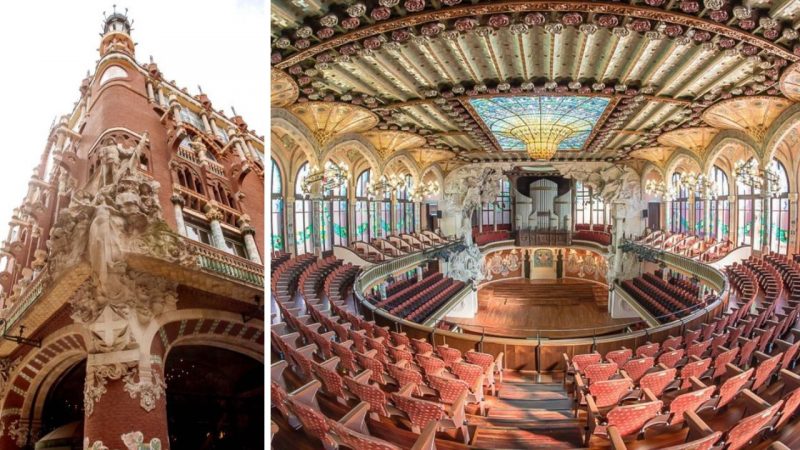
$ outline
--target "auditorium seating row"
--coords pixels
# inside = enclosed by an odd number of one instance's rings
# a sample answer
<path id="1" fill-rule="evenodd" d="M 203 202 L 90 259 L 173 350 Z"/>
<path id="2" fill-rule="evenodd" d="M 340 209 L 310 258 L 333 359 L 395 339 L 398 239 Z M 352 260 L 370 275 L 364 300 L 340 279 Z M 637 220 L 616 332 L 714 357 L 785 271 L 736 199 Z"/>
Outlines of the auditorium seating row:
<path id="1" fill-rule="evenodd" d="M 380 327 L 347 310 L 344 302 L 332 299 L 326 303 L 312 292 L 303 292 L 304 307 L 296 308 L 293 302 L 279 301 L 278 306 L 283 322 L 271 326 L 271 344 L 282 360 L 272 364 L 271 403 L 292 426 L 302 426 L 305 432 L 319 439 L 326 449 L 345 444 L 351 448 L 402 448 L 371 436 L 368 422 L 399 416 L 411 423 L 411 433 L 421 434 L 413 448 L 434 448 L 433 440 L 436 430 L 451 429 L 458 431 L 459 439 L 466 443 L 470 438 L 465 419 L 465 404 L 482 405 L 485 391 L 494 389 L 495 375 L 502 377 L 502 354 L 497 357 L 477 352 L 462 353 L 446 346 L 432 347 L 427 341 L 408 338 L 404 333 L 390 332 L 388 327 Z M 338 420 L 325 416 L 318 402 L 319 393 L 335 398 L 342 405 L 356 404 L 351 410 Z M 290 393 L 289 381 L 297 381 L 303 385 Z M 437 401 L 419 398 L 424 393 Z"/>
<path id="2" fill-rule="evenodd" d="M 597 436 L 612 440 L 612 448 L 627 448 L 623 438 L 642 439 L 665 427 L 688 427 L 687 439 L 691 444 L 674 448 L 745 448 L 753 439 L 773 438 L 790 420 L 800 404 L 800 376 L 795 373 L 800 347 L 800 330 L 794 328 L 800 308 L 800 301 L 788 299 L 778 313 L 777 299 L 759 298 L 756 275 L 742 264 L 726 269 L 739 300 L 726 313 L 697 330 L 689 330 L 681 336 L 670 336 L 661 343 L 648 343 L 633 350 L 623 348 L 602 354 L 564 355 L 567 372 L 564 383 L 572 387 L 575 412 L 586 410 L 588 437 Z M 711 415 L 738 414 L 743 405 L 744 415 L 727 429 L 712 429 L 707 421 Z M 741 404 L 736 411 L 728 406 L 735 402 Z M 773 255 L 763 261 L 776 260 Z"/>
<path id="3" fill-rule="evenodd" d="M 581 240 L 594 242 L 598 243 L 602 245 L 610 245 L 612 241 L 612 235 L 608 232 L 602 231 L 580 230 L 576 230 L 572 235 L 573 240 Z"/>
<path id="4" fill-rule="evenodd" d="M 564 384 L 574 403 L 576 417 L 586 421 L 585 443 L 587 447 L 608 446 L 617 449 L 651 447 L 647 440 L 669 434 L 687 442 L 670 449 L 744 448 L 758 441 L 773 442 L 790 422 L 800 403 L 800 377 L 795 373 L 800 346 L 800 330 L 795 329 L 800 302 L 791 300 L 769 302 L 762 297 L 752 271 L 741 264 L 727 269 L 735 292 L 729 310 L 712 321 L 659 342 L 649 342 L 634 349 L 619 348 L 602 354 L 564 355 L 566 371 Z M 503 354 L 494 355 L 433 345 L 425 339 L 413 339 L 367 320 L 350 310 L 341 297 L 321 299 L 308 293 L 299 307 L 288 301 L 277 302 L 283 322 L 271 327 L 271 344 L 279 360 L 272 365 L 271 404 L 290 425 L 300 428 L 327 448 L 432 449 L 437 444 L 470 443 L 469 408 L 483 415 L 487 400 L 503 382 Z M 708 418 L 725 415 L 724 421 Z"/>
<path id="5" fill-rule="evenodd" d="M 481 233 L 473 232 L 473 240 L 477 246 L 482 246 L 494 242 L 503 241 L 513 239 L 513 233 L 509 230 L 499 230 L 495 231 L 494 230 L 490 231 L 485 231 Z"/>
<path id="6" fill-rule="evenodd" d="M 371 262 L 378 262 L 426 249 L 448 242 L 447 239 L 429 230 L 424 230 L 418 233 L 412 234 L 401 233 L 398 235 L 389 235 L 384 238 L 374 238 L 369 242 L 359 241 L 355 241 L 350 244 L 350 248 L 362 258 Z"/>
<path id="7" fill-rule="evenodd" d="M 288 298 L 292 298 L 297 290 L 298 285 L 297 281 L 299 277 L 308 265 L 312 264 L 316 260 L 316 256 L 312 254 L 304 254 L 297 257 L 293 258 L 282 264 L 273 272 L 271 279 L 271 287 L 272 291 L 277 297 Z"/>
<path id="8" fill-rule="evenodd" d="M 592 231 L 610 233 L 612 232 L 612 225 L 592 224 L 575 224 L 575 231 Z"/>
<path id="9" fill-rule="evenodd" d="M 277 270 L 280 266 L 286 262 L 291 258 L 291 254 L 281 251 L 276 251 L 271 253 L 271 260 L 270 265 L 271 273 L 274 274 L 275 270 Z"/>
<path id="10" fill-rule="evenodd" d="M 696 286 L 685 287 L 684 283 L 678 284 L 667 283 L 660 277 L 652 273 L 646 273 L 641 276 L 630 280 L 626 280 L 621 283 L 621 287 L 663 324 L 688 315 L 701 304 L 698 295 L 699 291 Z"/>
<path id="11" fill-rule="evenodd" d="M 710 237 L 703 238 L 692 235 L 688 235 L 680 233 L 671 233 L 660 231 L 654 231 L 636 242 L 638 243 L 669 251 L 705 262 L 711 262 L 719 260 L 725 256 L 735 248 L 733 242 L 727 239 L 718 241 L 716 238 Z"/>

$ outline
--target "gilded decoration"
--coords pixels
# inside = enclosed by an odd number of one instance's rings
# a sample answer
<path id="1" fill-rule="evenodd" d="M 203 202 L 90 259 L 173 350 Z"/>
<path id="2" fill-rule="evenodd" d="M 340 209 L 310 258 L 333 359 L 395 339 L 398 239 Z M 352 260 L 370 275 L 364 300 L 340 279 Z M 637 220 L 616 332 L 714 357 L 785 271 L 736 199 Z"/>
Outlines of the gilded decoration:
<path id="1" fill-rule="evenodd" d="M 359 106 L 336 102 L 307 102 L 295 104 L 290 107 L 291 112 L 295 115 L 306 125 L 322 148 L 336 136 L 341 134 L 363 132 L 373 128 L 378 122 L 378 116 L 367 109 Z"/>
<path id="2" fill-rule="evenodd" d="M 271 107 L 281 108 L 290 105 L 296 101 L 299 95 L 299 88 L 292 78 L 280 70 L 273 69 L 271 72 Z"/>
<path id="3" fill-rule="evenodd" d="M 657 140 L 659 144 L 666 146 L 677 147 L 683 148 L 689 150 L 702 159 L 708 146 L 719 132 L 718 129 L 710 127 L 693 127 L 673 130 L 660 135 Z"/>
<path id="4" fill-rule="evenodd" d="M 675 149 L 673 147 L 661 146 L 657 146 L 655 147 L 651 147 L 635 150 L 629 153 L 631 157 L 646 160 L 651 162 L 660 168 L 664 168 L 667 162 Z"/>
<path id="5" fill-rule="evenodd" d="M 738 130 L 747 134 L 757 142 L 763 142 L 767 130 L 775 119 L 792 104 L 789 100 L 771 96 L 753 96 L 749 97 L 729 99 L 719 102 L 706 109 L 702 116 L 703 120 L 710 125 L 717 128 Z"/>
<path id="6" fill-rule="evenodd" d="M 374 147 L 382 160 L 387 161 L 396 152 L 413 149 L 424 146 L 427 140 L 420 135 L 404 131 L 394 130 L 371 130 L 362 134 Z"/>
<path id="7" fill-rule="evenodd" d="M 800 101 L 800 63 L 795 63 L 788 67 L 783 73 L 780 79 L 779 85 L 781 91 L 785 96 L 794 101 Z"/>

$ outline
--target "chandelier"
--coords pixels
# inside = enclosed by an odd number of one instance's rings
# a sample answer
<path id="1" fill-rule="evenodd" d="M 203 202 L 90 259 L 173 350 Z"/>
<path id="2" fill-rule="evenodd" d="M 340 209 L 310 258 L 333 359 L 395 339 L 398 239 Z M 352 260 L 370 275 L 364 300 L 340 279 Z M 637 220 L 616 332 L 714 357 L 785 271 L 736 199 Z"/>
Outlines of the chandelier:
<path id="1" fill-rule="evenodd" d="M 410 199 L 415 202 L 419 202 L 423 201 L 426 197 L 433 196 L 437 195 L 440 191 L 440 187 L 437 181 L 432 181 L 425 183 L 421 183 L 413 188 L 410 194 Z"/>
<path id="2" fill-rule="evenodd" d="M 649 179 L 651 180 L 647 180 L 645 187 L 645 192 L 649 195 L 656 197 L 661 198 L 666 201 L 671 201 L 676 197 L 675 192 L 673 188 L 668 186 L 665 182 Z"/>
<path id="3" fill-rule="evenodd" d="M 733 173 L 738 182 L 755 190 L 761 190 L 766 188 L 766 193 L 770 196 L 777 196 L 780 192 L 779 175 L 770 168 L 763 170 L 759 169 L 757 161 L 753 158 L 746 162 L 740 159 L 735 165 Z"/>
<path id="4" fill-rule="evenodd" d="M 324 170 L 314 166 L 301 182 L 301 189 L 304 194 L 308 195 L 314 186 L 319 184 L 322 191 L 331 190 L 335 189 L 347 183 L 350 175 L 348 167 L 343 164 L 339 165 L 333 164 L 329 164 Z"/>
<path id="5" fill-rule="evenodd" d="M 532 122 L 510 129 L 507 133 L 525 144 L 528 155 L 534 160 L 550 160 L 556 153 L 561 142 L 575 133 L 574 127 L 538 122 Z"/>
<path id="6" fill-rule="evenodd" d="M 708 200 L 714 198 L 718 192 L 718 187 L 714 181 L 710 179 L 704 174 L 689 173 L 684 175 L 680 175 L 679 185 L 685 188 L 691 192 L 697 197 L 704 200 Z"/>
<path id="7" fill-rule="evenodd" d="M 405 181 L 400 177 L 396 175 L 387 176 L 383 175 L 379 180 L 371 181 L 367 186 L 367 196 L 371 199 L 380 198 L 384 198 L 386 194 L 398 189 L 405 187 Z"/>

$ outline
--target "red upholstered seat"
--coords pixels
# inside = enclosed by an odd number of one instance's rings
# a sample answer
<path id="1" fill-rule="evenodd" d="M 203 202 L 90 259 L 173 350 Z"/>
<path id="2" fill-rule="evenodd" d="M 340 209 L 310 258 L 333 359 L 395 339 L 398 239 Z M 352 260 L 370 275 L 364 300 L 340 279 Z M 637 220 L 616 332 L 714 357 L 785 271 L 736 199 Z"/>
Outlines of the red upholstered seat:
<path id="1" fill-rule="evenodd" d="M 648 373 L 641 378 L 639 382 L 639 387 L 642 389 L 648 388 L 655 396 L 659 397 L 670 384 L 674 381 L 678 370 L 674 368 L 670 368 L 670 369 L 657 372 Z"/>
<path id="2" fill-rule="evenodd" d="M 735 450 L 743 448 L 758 434 L 783 405 L 783 399 L 773 405 L 760 412 L 747 417 L 741 420 L 732 428 L 726 434 L 725 441 L 727 445 L 726 450 Z"/>
<path id="3" fill-rule="evenodd" d="M 712 385 L 702 389 L 679 395 L 670 403 L 670 415 L 669 424 L 671 425 L 683 423 L 684 419 L 684 412 L 689 411 L 695 411 L 704 403 L 709 400 L 717 387 Z"/>
<path id="4" fill-rule="evenodd" d="M 640 346 L 636 349 L 636 354 L 637 358 L 646 357 L 654 357 L 658 352 L 660 348 L 660 344 L 656 343 L 653 343 Z"/>
<path id="5" fill-rule="evenodd" d="M 623 349 L 621 350 L 615 350 L 607 352 L 605 357 L 606 361 L 616 363 L 618 367 L 623 366 L 626 362 L 632 358 L 632 349 Z"/>
<path id="6" fill-rule="evenodd" d="M 686 389 L 691 385 L 690 378 L 692 377 L 696 377 L 700 378 L 709 368 L 712 360 L 708 358 L 698 361 L 691 361 L 681 368 L 680 375 L 682 381 L 681 384 L 681 389 Z"/>
<path id="7" fill-rule="evenodd" d="M 655 362 L 653 357 L 646 357 L 644 358 L 634 359 L 627 362 L 622 368 L 627 374 L 634 382 L 638 382 L 640 378 L 644 376 L 647 371 L 654 366 L 654 362 Z"/>
<path id="8" fill-rule="evenodd" d="M 454 363 L 462 360 L 462 355 L 460 350 L 446 346 L 442 345 L 436 347 L 436 352 L 445 363 L 446 366 L 449 367 Z"/>
<path id="9" fill-rule="evenodd" d="M 607 380 L 617 373 L 618 367 L 616 363 L 612 362 L 610 363 L 600 363 L 587 366 L 584 371 L 584 377 L 586 378 L 589 385 L 597 381 L 603 381 Z"/>
<path id="10" fill-rule="evenodd" d="M 321 412 L 306 404 L 289 398 L 288 403 L 289 408 L 298 419 L 306 433 L 320 440 L 326 449 L 331 449 L 336 448 L 336 444 L 328 434 L 330 427 L 327 419 Z"/>
<path id="11" fill-rule="evenodd" d="M 681 347 L 681 349 L 670 351 L 665 352 L 660 355 L 657 362 L 664 365 L 669 368 L 674 368 L 678 363 L 684 356 L 685 351 Z"/>
<path id="12" fill-rule="evenodd" d="M 362 401 L 367 402 L 370 406 L 370 412 L 379 415 L 387 417 L 390 415 L 387 406 L 387 401 L 385 393 L 381 389 L 376 386 L 361 382 L 349 377 L 345 377 L 344 381 L 348 389 Z"/>
<path id="13" fill-rule="evenodd" d="M 766 385 L 772 375 L 777 370 L 784 353 L 780 353 L 762 361 L 757 365 L 755 373 L 754 380 L 751 390 L 755 392 L 765 385 Z"/>
<path id="14" fill-rule="evenodd" d="M 595 364 L 601 362 L 601 355 L 598 353 L 592 353 L 588 354 L 583 354 L 575 355 L 571 358 L 571 362 L 574 370 L 581 373 L 583 372 L 583 368 L 591 364 Z"/>
<path id="15" fill-rule="evenodd" d="M 595 427 L 593 434 L 600 436 L 607 437 L 607 429 L 614 425 L 621 436 L 628 436 L 638 434 L 649 420 L 656 416 L 663 406 L 663 401 L 658 401 L 621 406 L 616 407 L 607 414 L 607 424 Z"/>
<path id="16" fill-rule="evenodd" d="M 622 379 L 599 381 L 589 386 L 589 392 L 596 404 L 598 408 L 606 408 L 617 404 L 624 395 L 631 391 L 633 384 L 629 379 Z"/>

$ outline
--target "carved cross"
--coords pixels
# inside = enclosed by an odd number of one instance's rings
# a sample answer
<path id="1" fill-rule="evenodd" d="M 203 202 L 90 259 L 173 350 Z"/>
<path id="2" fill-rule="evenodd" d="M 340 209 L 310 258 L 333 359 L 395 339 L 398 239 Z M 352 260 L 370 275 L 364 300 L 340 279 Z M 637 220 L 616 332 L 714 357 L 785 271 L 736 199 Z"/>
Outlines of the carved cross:
<path id="1" fill-rule="evenodd" d="M 107 351 L 110 350 L 118 350 L 124 348 L 128 342 L 128 320 L 122 315 L 118 313 L 110 306 L 106 306 L 103 311 L 94 323 L 90 324 L 89 328 L 92 333 L 97 345 L 98 349 Z"/>

